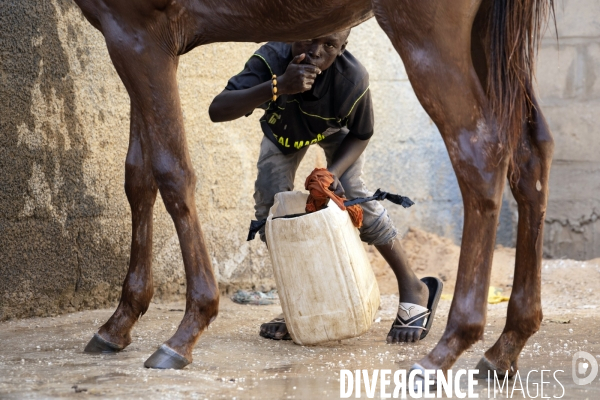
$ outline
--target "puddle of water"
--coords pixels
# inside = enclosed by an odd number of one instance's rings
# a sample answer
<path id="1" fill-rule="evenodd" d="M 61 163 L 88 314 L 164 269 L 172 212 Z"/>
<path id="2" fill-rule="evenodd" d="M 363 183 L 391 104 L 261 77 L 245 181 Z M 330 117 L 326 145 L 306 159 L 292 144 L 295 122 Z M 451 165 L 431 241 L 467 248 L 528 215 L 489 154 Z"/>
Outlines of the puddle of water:
<path id="1" fill-rule="evenodd" d="M 164 371 L 143 369 L 143 362 L 170 333 L 174 313 L 168 310 L 182 308 L 179 304 L 151 308 L 132 333 L 134 341 L 124 352 L 113 355 L 90 356 L 83 353 L 83 348 L 101 322 L 111 315 L 112 310 L 92 311 L 48 319 L 39 318 L 0 323 L 0 342 L 4 346 L 0 358 L 0 398 L 15 399 L 79 398 L 84 395 L 111 398 L 167 399 L 172 398 L 215 399 L 307 399 L 340 398 L 340 369 L 367 369 L 371 375 L 374 369 L 407 369 L 431 350 L 441 335 L 449 305 L 441 303 L 432 333 L 424 342 L 417 344 L 387 345 L 384 339 L 392 321 L 385 318 L 362 337 L 318 346 L 304 347 L 289 342 L 266 340 L 258 336 L 258 325 L 280 312 L 277 307 L 241 306 L 222 300 L 221 316 L 201 338 L 194 352 L 194 362 L 182 371 Z M 565 370 L 556 375 L 565 390 L 564 399 L 600 399 L 600 376 L 589 386 L 576 386 L 571 376 L 572 355 L 581 349 L 595 356 L 600 355 L 600 321 L 588 310 L 588 314 L 572 315 L 569 324 L 544 323 L 539 333 L 534 336 L 523 351 L 520 363 L 521 377 L 533 369 Z M 493 344 L 503 327 L 506 306 L 490 308 L 484 341 L 478 343 L 460 358 L 454 369 L 473 368 L 487 348 Z M 551 376 L 545 376 L 549 382 L 543 395 L 560 397 L 562 388 L 554 383 Z M 487 382 L 480 381 L 476 392 L 482 398 L 494 398 L 494 393 L 487 390 Z M 530 375 L 529 388 L 531 394 L 542 383 L 539 375 Z M 510 398 L 514 381 L 510 381 L 510 392 L 497 393 L 495 398 Z M 511 398 L 530 398 L 522 395 L 518 387 Z M 460 387 L 465 391 L 467 384 L 464 380 Z M 85 392 L 75 392 L 74 385 Z M 377 387 L 375 399 L 381 394 Z M 361 398 L 365 398 L 364 387 Z"/>

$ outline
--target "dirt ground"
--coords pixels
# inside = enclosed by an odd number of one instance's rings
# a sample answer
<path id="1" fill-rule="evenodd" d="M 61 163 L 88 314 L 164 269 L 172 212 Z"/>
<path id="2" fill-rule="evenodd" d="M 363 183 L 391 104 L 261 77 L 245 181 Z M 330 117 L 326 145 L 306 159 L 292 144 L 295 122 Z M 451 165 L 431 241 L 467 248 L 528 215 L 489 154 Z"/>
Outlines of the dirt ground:
<path id="1" fill-rule="evenodd" d="M 387 345 L 384 340 L 395 315 L 398 300 L 392 274 L 375 253 L 371 253 L 372 263 L 378 277 L 382 294 L 382 304 L 378 316 L 370 331 L 361 337 L 317 346 L 298 346 L 289 341 L 271 341 L 258 336 L 258 326 L 281 311 L 278 305 L 260 306 L 240 305 L 222 297 L 219 317 L 201 338 L 194 352 L 194 362 L 183 370 L 149 370 L 142 367 L 145 359 L 174 332 L 183 314 L 184 303 L 154 303 L 133 331 L 134 342 L 120 354 L 91 356 L 83 353 L 83 348 L 92 335 L 111 314 L 112 310 L 85 311 L 49 318 L 36 318 L 0 322 L 0 399 L 56 398 L 167 399 L 305 399 L 340 398 L 340 370 L 407 369 L 431 350 L 443 332 L 451 301 L 441 300 L 432 331 L 423 342 L 416 344 Z M 587 351 L 600 362 L 600 319 L 599 315 L 600 259 L 584 262 L 569 260 L 545 260 L 543 264 L 543 293 L 544 319 L 540 332 L 530 339 L 522 354 L 519 367 L 522 373 L 544 369 L 553 371 L 564 388 L 564 399 L 600 399 L 600 374 L 590 385 L 576 386 L 571 375 L 573 355 L 576 351 Z M 403 242 L 414 268 L 419 275 L 437 275 L 445 281 L 445 293 L 452 294 L 459 249 L 449 241 L 424 232 L 411 230 Z M 503 329 L 507 302 L 488 305 L 488 320 L 485 337 L 459 359 L 454 369 L 474 368 L 484 351 L 493 344 Z M 495 255 L 492 284 L 510 294 L 514 249 L 498 248 Z M 545 396 L 561 397 L 563 389 L 553 381 L 545 386 Z M 487 392 L 487 383 L 480 381 L 477 392 L 481 398 L 494 398 L 494 393 Z M 534 383 L 540 383 L 540 376 L 533 373 L 529 385 L 533 393 Z M 516 392 L 512 398 L 527 398 Z M 497 393 L 496 398 L 508 398 Z"/>
<path id="2" fill-rule="evenodd" d="M 444 293 L 449 295 L 453 294 L 460 251 L 460 246 L 454 244 L 451 239 L 445 238 L 417 229 L 411 228 L 403 239 L 402 243 L 412 267 L 418 276 L 438 276 L 444 283 Z M 556 295 L 573 296 L 584 303 L 587 298 L 591 301 L 590 305 L 599 304 L 597 298 L 600 291 L 600 278 L 599 272 L 600 258 L 588 261 L 562 260 L 543 260 L 543 299 L 550 302 Z M 509 296 L 512 288 L 515 256 L 515 249 L 498 246 L 494 254 L 491 279 L 491 285 L 502 290 L 503 294 Z M 393 272 L 374 247 L 369 246 L 368 253 L 373 268 L 378 279 L 381 294 L 399 294 Z"/>

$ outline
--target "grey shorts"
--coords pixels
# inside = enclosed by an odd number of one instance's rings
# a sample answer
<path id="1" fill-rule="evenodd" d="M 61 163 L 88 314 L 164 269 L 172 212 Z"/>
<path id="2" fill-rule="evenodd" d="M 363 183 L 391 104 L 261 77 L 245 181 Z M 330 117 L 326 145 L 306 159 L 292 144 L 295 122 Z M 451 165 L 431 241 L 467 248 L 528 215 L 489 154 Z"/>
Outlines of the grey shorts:
<path id="1" fill-rule="evenodd" d="M 269 210 L 273 204 L 275 194 L 280 192 L 293 190 L 294 179 L 298 167 L 309 147 L 304 147 L 296 152 L 288 155 L 283 154 L 269 139 L 263 137 L 261 144 L 259 159 L 257 163 L 258 173 L 255 185 L 255 215 L 257 220 L 262 220 L 267 218 Z M 386 210 L 379 201 L 371 201 L 361 204 L 363 211 L 363 225 L 360 229 L 360 236 L 362 241 L 374 245 L 383 245 L 389 243 L 397 237 L 397 231 Z M 347 170 L 339 179 L 345 191 L 345 196 L 349 199 L 371 196 L 362 179 L 362 172 L 365 160 L 363 153 Z M 326 138 L 317 144 L 324 150 L 328 166 L 333 157 L 348 131 L 341 131 Z M 261 240 L 265 241 L 264 229 L 260 231 Z"/>

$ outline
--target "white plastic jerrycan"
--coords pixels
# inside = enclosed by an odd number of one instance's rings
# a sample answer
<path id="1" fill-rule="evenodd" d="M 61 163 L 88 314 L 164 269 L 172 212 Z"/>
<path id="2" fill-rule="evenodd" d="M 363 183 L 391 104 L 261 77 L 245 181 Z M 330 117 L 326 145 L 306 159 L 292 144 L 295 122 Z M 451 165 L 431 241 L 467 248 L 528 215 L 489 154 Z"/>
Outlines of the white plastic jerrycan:
<path id="1" fill-rule="evenodd" d="M 348 214 L 331 201 L 325 209 L 309 214 L 291 218 L 275 218 L 280 216 L 304 213 L 308 195 L 297 191 L 277 193 L 266 223 L 266 238 L 273 266 L 276 283 L 288 330 L 294 342 L 303 345 L 315 344 L 359 336 L 370 328 L 380 303 L 379 289 L 367 255 L 360 239 L 358 229 L 354 227 Z"/>

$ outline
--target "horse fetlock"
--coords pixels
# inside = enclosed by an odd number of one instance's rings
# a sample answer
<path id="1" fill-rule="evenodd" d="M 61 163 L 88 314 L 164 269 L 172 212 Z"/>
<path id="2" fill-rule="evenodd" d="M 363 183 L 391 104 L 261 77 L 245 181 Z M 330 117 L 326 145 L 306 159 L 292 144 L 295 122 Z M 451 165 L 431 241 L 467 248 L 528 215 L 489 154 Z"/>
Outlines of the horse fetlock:
<path id="1" fill-rule="evenodd" d="M 207 326 L 215 320 L 218 314 L 219 304 L 219 297 L 220 299 L 219 292 L 215 291 L 209 294 L 204 294 L 195 299 L 191 299 L 191 305 L 190 309 L 194 311 L 197 315 L 206 320 L 206 324 Z"/>
<path id="2" fill-rule="evenodd" d="M 485 319 L 480 321 L 467 321 L 463 322 L 455 329 L 451 332 L 449 332 L 449 343 L 452 343 L 457 350 L 461 352 L 465 350 L 481 339 L 483 336 L 485 328 Z"/>
<path id="3" fill-rule="evenodd" d="M 519 356 L 526 343 L 529 336 L 525 334 L 520 330 L 505 330 L 494 345 L 485 354 L 485 358 L 491 362 L 495 366 L 498 371 L 509 370 L 513 372 L 509 376 L 516 373 L 516 367 Z"/>
<path id="4" fill-rule="evenodd" d="M 527 303 L 527 299 L 525 299 L 516 303 L 521 305 L 516 312 L 513 307 L 509 307 L 509 317 L 507 320 L 505 330 L 502 336 L 505 337 L 510 337 L 513 342 L 515 341 L 526 340 L 540 329 L 543 316 L 541 305 L 530 305 L 524 308 L 522 305 Z"/>
<path id="5" fill-rule="evenodd" d="M 152 283 L 152 279 L 142 279 L 143 282 L 150 283 L 143 285 L 132 285 L 127 282 L 126 283 L 123 290 L 121 303 L 120 305 L 130 318 L 134 318 L 136 320 L 148 310 L 153 294 L 154 289 Z"/>
<path id="6" fill-rule="evenodd" d="M 115 312 L 104 325 L 100 328 L 98 332 L 103 338 L 109 342 L 117 344 L 123 348 L 129 345 L 132 341 L 130 333 L 137 320 L 147 311 L 150 301 L 142 303 L 123 298 L 120 303 Z"/>
<path id="7" fill-rule="evenodd" d="M 519 327 L 519 331 L 522 336 L 527 339 L 532 336 L 539 331 L 543 317 L 541 310 L 539 313 L 536 313 L 529 318 L 523 320 Z"/>
<path id="8" fill-rule="evenodd" d="M 141 301 L 136 301 L 132 302 L 130 307 L 132 315 L 132 317 L 136 319 L 134 320 L 139 320 L 147 311 L 149 307 L 151 295 L 147 300 Z"/>

